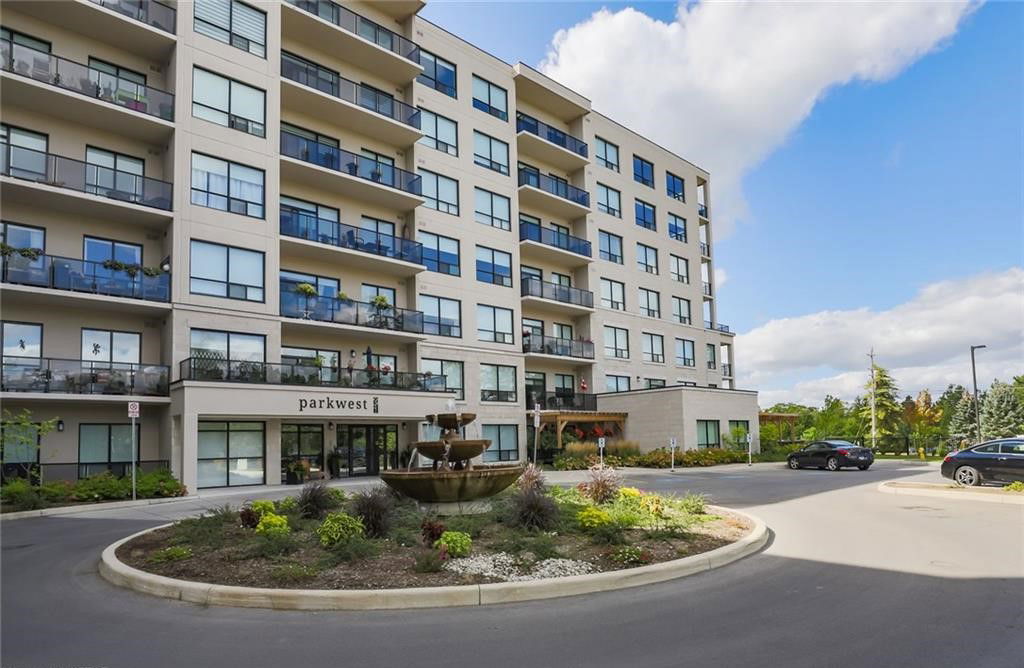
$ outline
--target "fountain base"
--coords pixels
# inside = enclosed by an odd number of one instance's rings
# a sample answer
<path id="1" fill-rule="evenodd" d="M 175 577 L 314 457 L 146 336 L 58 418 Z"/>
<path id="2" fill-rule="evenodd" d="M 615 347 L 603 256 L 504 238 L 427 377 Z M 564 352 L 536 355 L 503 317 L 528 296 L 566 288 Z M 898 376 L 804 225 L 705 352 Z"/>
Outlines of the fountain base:
<path id="1" fill-rule="evenodd" d="M 381 480 L 390 487 L 422 504 L 429 504 L 440 507 L 456 506 L 457 510 L 466 509 L 473 513 L 473 503 L 480 503 L 504 490 L 516 481 L 525 469 L 522 465 L 511 466 L 483 467 L 453 471 L 435 471 L 430 469 L 394 470 L 381 473 Z M 486 510 L 477 510 L 474 512 L 486 512 Z"/>
<path id="2" fill-rule="evenodd" d="M 492 505 L 489 500 L 483 499 L 478 500 L 450 502 L 417 502 L 418 509 L 425 513 L 441 516 L 475 515 L 489 513 L 492 509 Z"/>

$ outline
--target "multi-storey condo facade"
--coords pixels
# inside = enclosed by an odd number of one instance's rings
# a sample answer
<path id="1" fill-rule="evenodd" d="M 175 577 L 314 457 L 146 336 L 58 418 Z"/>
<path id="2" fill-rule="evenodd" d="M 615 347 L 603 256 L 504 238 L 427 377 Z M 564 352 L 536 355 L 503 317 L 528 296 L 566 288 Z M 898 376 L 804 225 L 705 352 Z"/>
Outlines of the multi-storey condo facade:
<path id="1" fill-rule="evenodd" d="M 124 470 L 132 456 L 127 402 L 140 403 L 137 439 L 142 468 L 167 465 L 191 488 L 280 482 L 290 467 L 353 476 L 401 464 L 409 443 L 430 434 L 422 416 L 451 407 L 476 414 L 482 436 L 493 440 L 484 462 L 525 459 L 534 405 L 554 430 L 592 418 L 656 448 L 671 433 L 687 448 L 719 445 L 730 427 L 757 431 L 756 394 L 733 389 L 732 333 L 716 319 L 710 174 L 591 109 L 590 101 L 521 63 L 511 66 L 420 18 L 416 0 L 369 3 L 198 1 L 172 4 L 115 0 L 7 1 L 2 14 L 2 198 L 3 400 L 5 408 L 61 420 L 36 453 L 5 453 L 5 466 L 36 456 L 44 479 Z"/>

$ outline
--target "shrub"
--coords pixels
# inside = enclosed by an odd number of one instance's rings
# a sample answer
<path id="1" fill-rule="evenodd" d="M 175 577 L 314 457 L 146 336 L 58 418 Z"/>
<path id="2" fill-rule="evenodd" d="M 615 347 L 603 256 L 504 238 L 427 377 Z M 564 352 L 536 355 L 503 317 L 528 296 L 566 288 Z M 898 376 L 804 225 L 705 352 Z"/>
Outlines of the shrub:
<path id="1" fill-rule="evenodd" d="M 249 505 L 246 505 L 241 508 L 238 513 L 240 524 L 243 528 L 252 529 L 256 528 L 260 521 L 260 514 Z"/>
<path id="2" fill-rule="evenodd" d="M 589 455 L 598 455 L 598 448 L 596 442 L 582 441 L 580 442 L 570 443 L 565 446 L 563 450 L 564 455 L 577 458 L 582 459 Z"/>
<path id="3" fill-rule="evenodd" d="M 626 540 L 625 534 L 622 526 L 614 522 L 600 525 L 590 531 L 590 535 L 594 543 L 601 544 L 617 545 L 624 544 Z"/>
<path id="4" fill-rule="evenodd" d="M 364 528 L 361 520 L 343 512 L 335 512 L 329 514 L 315 531 L 322 546 L 329 548 L 349 541 L 357 537 L 362 537 L 364 533 Z"/>
<path id="5" fill-rule="evenodd" d="M 539 561 L 554 558 L 561 558 L 562 556 L 558 550 L 554 539 L 551 535 L 544 533 L 540 533 L 534 538 L 526 548 L 534 554 L 535 558 Z"/>
<path id="6" fill-rule="evenodd" d="M 381 484 L 369 490 L 361 490 L 354 495 L 350 502 L 350 512 L 361 520 L 366 534 L 370 537 L 380 538 L 386 536 L 391 523 L 394 506 L 394 498 L 389 489 Z"/>
<path id="7" fill-rule="evenodd" d="M 634 466 L 653 468 L 670 468 L 672 464 L 672 456 L 670 451 L 663 448 L 659 448 L 636 456 L 633 461 Z M 681 466 L 683 465 L 681 457 L 676 457 L 676 464 Z"/>
<path id="8" fill-rule="evenodd" d="M 216 548 L 222 546 L 225 541 L 224 523 L 221 517 L 215 515 L 205 514 L 197 517 L 188 518 L 181 520 L 173 526 L 173 535 L 172 542 L 176 544 L 197 547 L 205 547 Z"/>
<path id="9" fill-rule="evenodd" d="M 1009 492 L 1024 493 L 1024 482 L 1020 481 L 1015 481 L 1003 487 L 1003 491 Z"/>
<path id="10" fill-rule="evenodd" d="M 338 488 L 328 488 L 328 492 L 335 502 L 337 507 L 341 507 L 346 501 L 347 497 L 345 493 L 342 489 Z"/>
<path id="11" fill-rule="evenodd" d="M 349 563 L 375 556 L 379 551 L 378 545 L 359 534 L 352 537 L 345 541 L 339 542 L 330 547 L 321 564 L 333 567 L 341 563 Z"/>
<path id="12" fill-rule="evenodd" d="M 447 555 L 453 558 L 459 558 L 468 556 L 472 548 L 472 539 L 469 534 L 458 531 L 445 531 L 438 540 L 434 543 L 434 548 L 443 549 Z"/>
<path id="13" fill-rule="evenodd" d="M 693 515 L 703 515 L 706 511 L 706 496 L 702 494 L 693 493 L 689 493 L 677 502 L 679 508 L 684 512 Z"/>
<path id="14" fill-rule="evenodd" d="M 263 536 L 279 536 L 289 534 L 291 530 L 286 517 L 269 511 L 263 513 L 255 529 L 256 533 Z"/>
<path id="15" fill-rule="evenodd" d="M 511 524 L 527 529 L 536 530 L 550 530 L 555 526 L 559 518 L 559 508 L 556 502 L 537 487 L 530 487 L 518 490 L 512 497 L 510 511 Z"/>
<path id="16" fill-rule="evenodd" d="M 178 561 L 187 559 L 193 556 L 193 552 L 190 547 L 182 546 L 171 546 L 157 551 L 149 556 L 148 561 L 152 563 L 162 563 Z"/>
<path id="17" fill-rule="evenodd" d="M 61 503 L 70 501 L 74 487 L 73 483 L 66 481 L 55 481 L 53 482 L 45 483 L 39 486 L 39 493 L 47 503 Z"/>
<path id="18" fill-rule="evenodd" d="M 257 500 L 249 502 L 249 507 L 261 517 L 266 513 L 275 513 L 275 506 L 273 501 L 265 500 Z"/>
<path id="19" fill-rule="evenodd" d="M 402 527 L 404 528 L 393 528 L 390 534 L 390 539 L 400 546 L 405 547 L 411 547 L 419 544 L 419 537 L 414 530 Z"/>
<path id="20" fill-rule="evenodd" d="M 115 477 L 109 472 L 104 472 L 78 481 L 75 485 L 71 495 L 74 501 L 93 501 L 126 499 L 131 497 L 131 484 L 129 479 Z"/>
<path id="21" fill-rule="evenodd" d="M 439 572 L 443 569 L 444 559 L 440 550 L 424 550 L 416 555 L 414 560 L 413 571 L 420 573 L 430 573 Z"/>
<path id="22" fill-rule="evenodd" d="M 554 469 L 559 471 L 576 470 L 586 470 L 589 466 L 585 458 L 566 455 L 558 455 L 554 457 L 553 465 Z"/>
<path id="23" fill-rule="evenodd" d="M 292 514 L 298 510 L 298 500 L 294 497 L 290 496 L 279 500 L 275 503 L 276 511 L 280 514 Z"/>
<path id="24" fill-rule="evenodd" d="M 516 484 L 517 489 L 521 491 L 534 490 L 543 492 L 545 488 L 545 480 L 542 470 L 532 462 L 526 468 L 521 476 L 517 479 Z"/>
<path id="25" fill-rule="evenodd" d="M 638 443 L 634 441 L 622 440 L 617 440 L 606 443 L 605 452 L 605 457 L 614 456 L 631 463 L 631 459 L 640 455 L 640 448 Z"/>
<path id="26" fill-rule="evenodd" d="M 255 541 L 251 546 L 247 556 L 250 558 L 271 558 L 280 556 L 290 554 L 298 549 L 298 544 L 293 534 L 289 533 L 281 534 L 266 534 L 258 535 Z"/>
<path id="27" fill-rule="evenodd" d="M 428 545 L 433 545 L 441 536 L 446 530 L 446 526 L 438 520 L 427 517 L 421 522 L 421 533 L 424 543 Z"/>
<path id="28" fill-rule="evenodd" d="M 621 565 L 636 565 L 650 563 L 653 559 L 653 555 L 648 551 L 637 546 L 623 546 L 614 550 L 608 554 L 608 558 L 612 561 Z"/>
<path id="29" fill-rule="evenodd" d="M 180 481 L 176 479 L 170 471 L 165 469 L 155 471 L 138 474 L 136 482 L 136 490 L 138 498 L 164 498 L 185 496 L 188 490 Z"/>
<path id="30" fill-rule="evenodd" d="M 293 584 L 307 581 L 316 577 L 318 570 L 310 566 L 298 563 L 292 562 L 279 565 L 273 568 L 270 572 L 270 577 L 274 580 L 282 583 Z"/>
<path id="31" fill-rule="evenodd" d="M 599 504 L 612 500 L 616 496 L 622 480 L 618 472 L 614 469 L 609 467 L 594 466 L 589 469 L 588 481 L 579 484 L 580 491 L 594 502 Z"/>
<path id="32" fill-rule="evenodd" d="M 576 516 L 577 522 L 580 528 L 585 531 L 590 532 L 602 526 L 614 524 L 612 516 L 606 511 L 593 506 L 588 506 L 579 511 Z"/>
<path id="33" fill-rule="evenodd" d="M 0 488 L 0 495 L 5 503 L 11 503 L 18 511 L 40 509 L 45 505 L 44 498 L 40 495 L 39 490 L 24 479 L 15 479 Z"/>
<path id="34" fill-rule="evenodd" d="M 337 503 L 334 497 L 330 494 L 329 489 L 322 481 L 313 481 L 305 484 L 297 498 L 297 506 L 301 517 L 309 519 L 320 519 L 331 510 L 337 508 Z"/>

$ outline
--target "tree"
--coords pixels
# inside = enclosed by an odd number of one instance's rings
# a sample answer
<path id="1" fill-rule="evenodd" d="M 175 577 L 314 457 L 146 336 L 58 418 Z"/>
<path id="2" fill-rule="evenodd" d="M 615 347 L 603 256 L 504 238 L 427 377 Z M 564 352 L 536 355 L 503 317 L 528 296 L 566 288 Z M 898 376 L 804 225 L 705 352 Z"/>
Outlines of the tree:
<path id="1" fill-rule="evenodd" d="M 1024 433 L 1024 408 L 1015 391 L 1014 386 L 995 380 L 990 387 L 981 408 L 982 434 L 985 439 L 1008 437 Z"/>
<path id="2" fill-rule="evenodd" d="M 31 410 L 23 409 L 16 414 L 4 408 L 0 429 L 2 433 L 2 457 L 4 465 L 17 464 L 21 465 L 27 478 L 32 473 L 32 469 L 38 458 L 38 452 L 40 439 L 55 429 L 58 421 L 56 417 L 42 421 L 34 421 Z"/>
<path id="3" fill-rule="evenodd" d="M 865 387 L 868 391 L 864 405 L 861 409 L 861 417 L 868 421 L 868 427 L 870 431 L 871 401 L 873 388 L 877 430 L 878 436 L 890 436 L 898 433 L 900 419 L 902 415 L 902 407 L 897 399 L 898 387 L 888 371 L 878 365 L 873 365 L 874 377 L 873 383 L 870 379 Z"/>
<path id="4" fill-rule="evenodd" d="M 949 425 L 956 407 L 966 389 L 964 386 L 957 384 L 950 384 L 934 405 L 940 410 L 940 426 L 943 432 L 948 434 Z"/>
<path id="5" fill-rule="evenodd" d="M 1014 376 L 1013 381 L 1013 388 L 1020 404 L 1024 406 L 1024 375 L 1020 375 L 1018 376 Z"/>
<path id="6" fill-rule="evenodd" d="M 951 444 L 960 448 L 964 443 L 973 441 L 976 433 L 976 418 L 975 403 L 972 395 L 964 389 L 957 403 L 953 410 L 948 429 L 948 436 Z"/>

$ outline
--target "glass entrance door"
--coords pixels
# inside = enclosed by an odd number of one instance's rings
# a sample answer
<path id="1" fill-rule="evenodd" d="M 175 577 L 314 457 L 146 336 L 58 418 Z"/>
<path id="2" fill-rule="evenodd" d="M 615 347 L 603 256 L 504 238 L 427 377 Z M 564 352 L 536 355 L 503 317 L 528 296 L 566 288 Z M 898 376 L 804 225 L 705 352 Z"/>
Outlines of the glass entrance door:
<path id="1" fill-rule="evenodd" d="M 372 425 L 353 425 L 339 424 L 337 428 L 337 439 L 336 452 L 339 460 L 339 473 L 343 476 L 377 475 L 382 470 L 397 468 L 398 450 L 398 426 L 394 424 Z"/>

